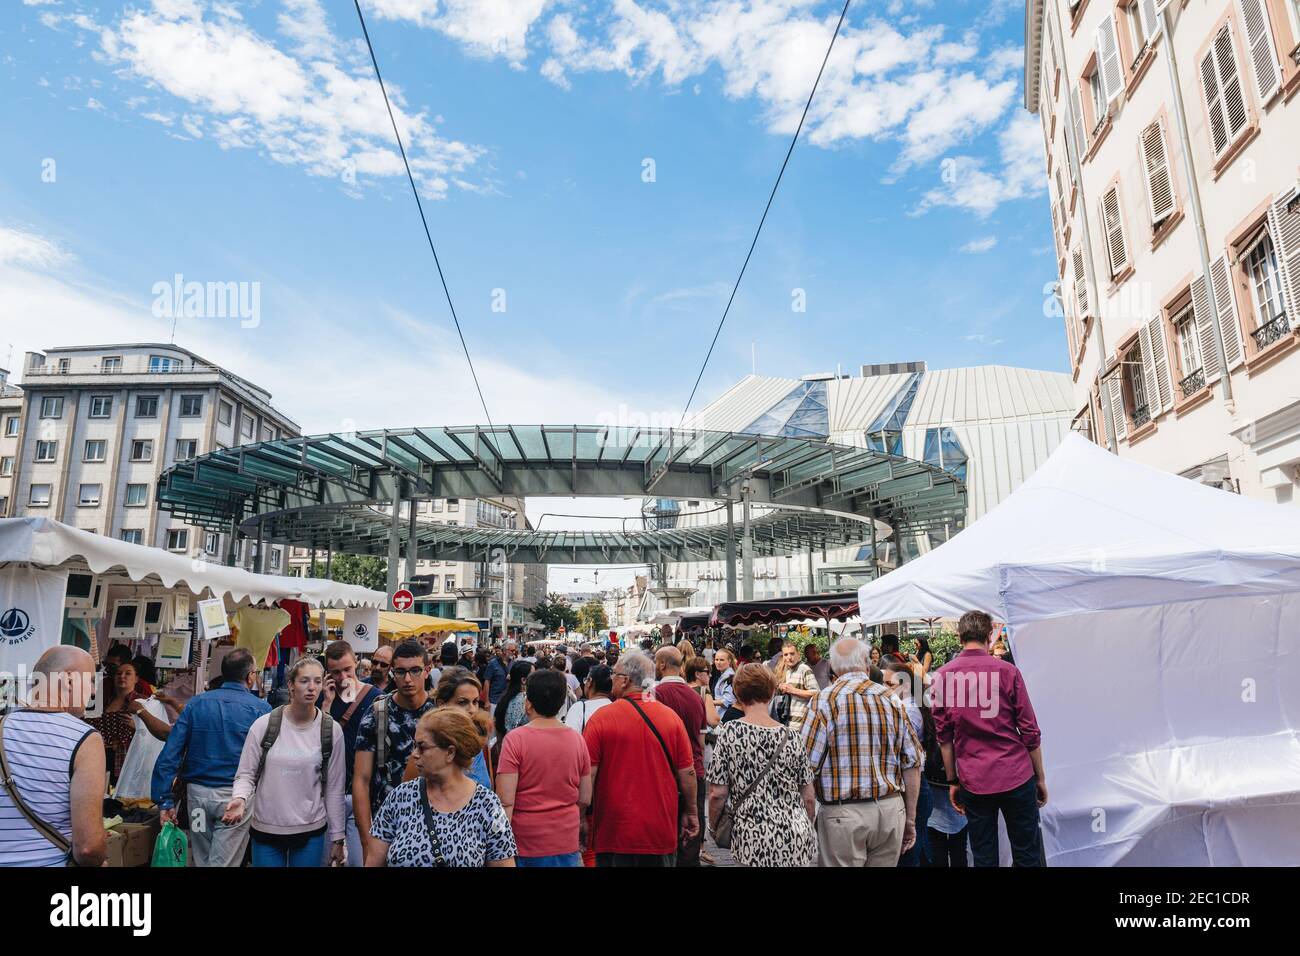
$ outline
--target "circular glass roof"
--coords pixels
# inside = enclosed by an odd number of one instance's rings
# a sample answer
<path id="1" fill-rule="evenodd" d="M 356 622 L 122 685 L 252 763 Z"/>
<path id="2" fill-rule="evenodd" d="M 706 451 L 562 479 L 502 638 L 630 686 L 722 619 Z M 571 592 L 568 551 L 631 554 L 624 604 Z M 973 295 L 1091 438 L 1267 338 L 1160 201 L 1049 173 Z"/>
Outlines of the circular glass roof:
<path id="1" fill-rule="evenodd" d="M 221 450 L 174 465 L 159 478 L 158 506 L 184 521 L 227 532 L 233 525 L 273 542 L 362 554 L 386 554 L 393 523 L 392 502 L 448 498 L 607 497 L 737 501 L 747 486 L 752 506 L 751 527 L 756 557 L 846 546 L 868 540 L 873 518 L 904 534 L 961 524 L 966 511 L 966 485 L 949 471 L 873 449 L 833 444 L 822 439 L 700 430 L 574 426 L 441 426 L 286 438 Z M 420 559 L 489 561 L 500 548 L 508 561 L 573 564 L 724 559 L 728 534 L 723 511 L 708 524 L 629 531 L 541 531 L 451 525 L 422 514 L 396 523 L 404 548 L 414 533 Z M 736 535 L 740 534 L 740 508 L 736 508 Z"/>

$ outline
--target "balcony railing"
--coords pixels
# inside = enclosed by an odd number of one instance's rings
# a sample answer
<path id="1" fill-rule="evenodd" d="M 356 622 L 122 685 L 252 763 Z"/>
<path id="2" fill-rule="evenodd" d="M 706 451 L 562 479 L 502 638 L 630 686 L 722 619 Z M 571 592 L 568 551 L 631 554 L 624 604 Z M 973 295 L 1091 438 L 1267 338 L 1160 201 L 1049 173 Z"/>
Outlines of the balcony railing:
<path id="1" fill-rule="evenodd" d="M 1206 376 L 1203 368 L 1198 368 L 1179 382 L 1179 387 L 1185 399 L 1195 395 L 1206 387 Z"/>
<path id="2" fill-rule="evenodd" d="M 1132 421 L 1134 428 L 1140 428 L 1151 421 L 1150 411 L 1148 405 L 1142 405 L 1135 409 L 1132 416 Z"/>
<path id="3" fill-rule="evenodd" d="M 1289 330 L 1289 322 L 1284 311 L 1251 333 L 1258 350 L 1262 350 L 1282 338 Z"/>

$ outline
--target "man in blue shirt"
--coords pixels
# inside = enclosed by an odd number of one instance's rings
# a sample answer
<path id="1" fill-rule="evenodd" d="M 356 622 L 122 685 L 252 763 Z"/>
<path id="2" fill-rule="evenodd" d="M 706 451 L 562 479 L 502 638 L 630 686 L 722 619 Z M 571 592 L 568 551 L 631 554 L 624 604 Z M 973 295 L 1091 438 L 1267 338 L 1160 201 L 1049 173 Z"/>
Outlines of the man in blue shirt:
<path id="1" fill-rule="evenodd" d="M 345 786 L 347 866 L 360 867 L 363 863 L 362 843 L 354 815 L 351 785 L 357 736 L 362 719 L 371 712 L 374 702 L 381 694 L 380 689 L 360 680 L 356 675 L 356 657 L 349 643 L 342 640 L 329 643 L 325 650 L 327 677 L 322 694 L 318 702 L 321 707 L 327 709 L 333 719 L 343 730 L 346 753 Z"/>
<path id="2" fill-rule="evenodd" d="M 163 822 L 176 822 L 177 815 L 172 789 L 173 778 L 179 777 L 185 783 L 188 805 L 190 850 L 195 866 L 240 867 L 249 838 L 252 815 L 248 813 L 240 824 L 228 826 L 221 822 L 230 797 L 246 735 L 256 719 L 270 712 L 270 706 L 251 691 L 260 680 L 250 651 L 238 647 L 222 660 L 222 685 L 194 697 L 182 710 L 156 762 L 151 783 L 151 794 Z"/>
<path id="3" fill-rule="evenodd" d="M 495 649 L 495 656 L 489 661 L 485 673 L 485 679 L 488 686 L 489 702 L 494 707 L 507 689 L 509 669 L 517 656 L 517 643 L 513 640 L 508 640 L 502 644 L 498 644 Z"/>

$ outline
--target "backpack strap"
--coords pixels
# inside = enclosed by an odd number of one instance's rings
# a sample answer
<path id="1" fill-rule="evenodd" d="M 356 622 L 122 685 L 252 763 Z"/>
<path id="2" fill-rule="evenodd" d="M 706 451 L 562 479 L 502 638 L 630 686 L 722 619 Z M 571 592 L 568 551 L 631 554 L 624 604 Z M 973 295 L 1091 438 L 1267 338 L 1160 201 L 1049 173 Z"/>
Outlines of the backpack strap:
<path id="1" fill-rule="evenodd" d="M 270 715 L 267 727 L 261 745 L 261 752 L 254 782 L 254 788 L 259 784 L 263 774 L 268 754 L 278 738 L 282 727 L 284 715 L 284 704 L 273 709 Z"/>
<path id="2" fill-rule="evenodd" d="M 322 710 L 321 715 L 321 736 L 320 740 L 322 759 L 320 770 L 320 779 L 322 803 L 325 804 L 329 767 L 333 745 L 333 718 Z"/>
<path id="3" fill-rule="evenodd" d="M 63 834 L 35 815 L 22 799 L 12 778 L 4 750 L 3 739 L 3 727 L 6 716 L 0 716 L 0 783 L 8 794 L 12 802 L 27 821 L 40 835 L 71 859 L 72 847 L 70 841 Z"/>
<path id="4" fill-rule="evenodd" d="M 385 771 L 388 747 L 388 705 L 391 698 L 387 695 L 381 695 L 374 703 L 372 710 L 376 724 L 376 737 L 375 766 L 371 776 Z"/>

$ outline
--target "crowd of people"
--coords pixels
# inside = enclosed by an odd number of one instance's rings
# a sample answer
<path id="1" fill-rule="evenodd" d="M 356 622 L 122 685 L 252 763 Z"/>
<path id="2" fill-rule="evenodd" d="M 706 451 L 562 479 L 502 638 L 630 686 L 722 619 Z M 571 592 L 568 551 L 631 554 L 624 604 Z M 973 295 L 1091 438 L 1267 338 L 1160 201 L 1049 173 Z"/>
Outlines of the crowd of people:
<path id="1" fill-rule="evenodd" d="M 958 622 L 961 651 L 940 668 L 924 638 L 904 653 L 896 636 L 873 643 L 845 636 L 823 650 L 774 638 L 763 655 L 749 644 L 700 647 L 666 627 L 659 642 L 632 649 L 591 644 L 555 652 L 505 639 L 490 649 L 445 642 L 435 654 L 416 640 L 383 647 L 363 660 L 342 640 L 289 666 L 282 701 L 276 708 L 256 694 L 262 674 L 248 651 L 238 647 L 222 657 L 220 682 L 188 701 L 173 723 L 151 718 L 147 730 L 165 743 L 152 769 L 151 796 L 163 819 L 188 829 L 192 866 L 382 866 L 693 867 L 718 862 L 704 843 L 706 830 L 739 866 L 965 866 L 998 865 L 1001 821 L 1014 865 L 1036 866 L 1044 861 L 1037 813 L 1047 798 L 1038 727 L 1025 685 L 987 613 L 972 611 Z M 96 865 L 106 853 L 100 811 L 105 771 L 120 765 L 143 689 L 131 660 L 115 661 L 105 704 L 91 721 L 81 719 L 95 664 L 83 650 L 57 646 L 41 657 L 39 692 L 0 725 L 10 787 L 0 792 L 0 864 Z"/>

